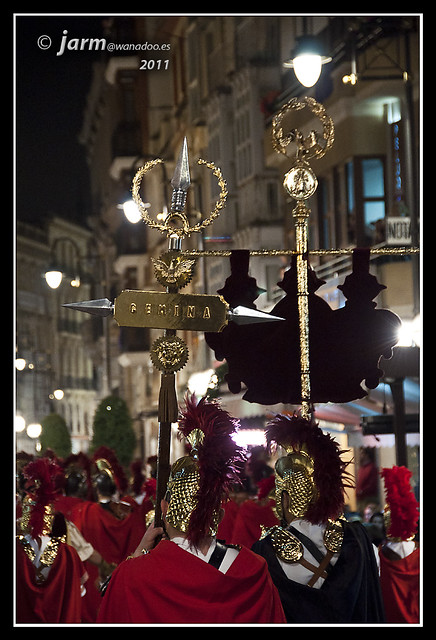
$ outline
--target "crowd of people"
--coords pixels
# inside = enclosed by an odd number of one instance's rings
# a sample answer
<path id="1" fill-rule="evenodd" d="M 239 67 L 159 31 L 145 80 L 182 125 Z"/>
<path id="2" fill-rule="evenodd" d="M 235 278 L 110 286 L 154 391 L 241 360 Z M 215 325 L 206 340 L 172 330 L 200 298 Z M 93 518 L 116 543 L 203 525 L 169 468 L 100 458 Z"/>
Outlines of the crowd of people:
<path id="1" fill-rule="evenodd" d="M 336 442 L 315 424 L 296 416 L 275 416 L 266 429 L 268 448 L 254 448 L 248 461 L 232 437 L 238 423 L 217 402 L 188 396 L 179 418 L 180 435 L 186 439 L 186 454 L 172 465 L 167 491 L 160 504 L 164 527 L 154 526 L 156 495 L 156 456 L 133 462 L 128 472 L 121 467 L 113 450 L 102 446 L 91 455 L 79 453 L 60 461 L 50 450 L 38 457 L 17 453 L 16 595 L 15 606 L 16 624 L 313 624 L 418 623 L 420 618 L 418 519 L 418 505 L 410 485 L 410 471 L 404 467 L 381 470 L 386 495 L 384 508 L 357 513 L 346 510 L 345 491 L 352 482 Z M 275 448 L 280 453 L 273 469 L 267 455 Z"/>

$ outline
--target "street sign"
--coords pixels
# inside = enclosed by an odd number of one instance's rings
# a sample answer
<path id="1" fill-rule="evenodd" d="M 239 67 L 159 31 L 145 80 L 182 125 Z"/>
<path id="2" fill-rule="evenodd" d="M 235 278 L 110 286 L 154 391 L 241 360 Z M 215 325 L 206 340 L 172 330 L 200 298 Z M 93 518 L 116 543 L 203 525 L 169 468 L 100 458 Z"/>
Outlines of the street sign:
<path id="1" fill-rule="evenodd" d="M 411 245 L 412 242 L 411 237 L 411 219 L 408 217 L 386 217 L 386 240 L 388 245 L 393 245 L 402 246 Z"/>

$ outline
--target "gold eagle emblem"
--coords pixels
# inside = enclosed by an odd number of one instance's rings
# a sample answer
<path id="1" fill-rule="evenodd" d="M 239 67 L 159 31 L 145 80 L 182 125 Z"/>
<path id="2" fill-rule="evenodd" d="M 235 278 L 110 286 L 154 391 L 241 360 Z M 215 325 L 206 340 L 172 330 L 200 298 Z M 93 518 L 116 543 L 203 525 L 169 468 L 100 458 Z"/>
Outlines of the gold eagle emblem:
<path id="1" fill-rule="evenodd" d="M 191 280 L 193 276 L 195 263 L 195 259 L 185 259 L 176 251 L 169 251 L 158 258 L 151 258 L 153 263 L 156 278 L 162 285 L 167 286 L 181 288 L 187 285 Z"/>

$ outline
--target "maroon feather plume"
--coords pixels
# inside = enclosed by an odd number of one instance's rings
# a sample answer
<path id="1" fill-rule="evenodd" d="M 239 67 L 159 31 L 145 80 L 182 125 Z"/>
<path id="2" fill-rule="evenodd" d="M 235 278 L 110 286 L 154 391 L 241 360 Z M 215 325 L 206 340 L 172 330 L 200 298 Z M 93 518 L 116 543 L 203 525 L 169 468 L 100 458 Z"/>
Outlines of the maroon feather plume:
<path id="1" fill-rule="evenodd" d="M 187 533 L 187 537 L 195 547 L 208 533 L 215 514 L 219 509 L 231 486 L 238 481 L 238 463 L 242 463 L 243 459 L 242 448 L 238 446 L 232 438 L 239 423 L 215 401 L 203 398 L 199 402 L 193 393 L 190 397 L 187 393 L 179 422 L 179 432 L 185 437 L 189 435 L 193 429 L 201 429 L 205 436 L 203 442 L 198 446 L 199 484 L 196 507 L 191 514 Z"/>
<path id="2" fill-rule="evenodd" d="M 57 481 L 59 476 L 63 476 L 63 469 L 55 462 L 47 458 L 40 458 L 30 463 L 23 469 L 23 474 L 27 481 L 26 486 L 26 490 L 34 503 L 32 507 L 29 522 L 30 533 L 34 538 L 40 536 L 44 528 L 44 522 L 45 508 L 56 500 L 57 492 Z"/>
<path id="3" fill-rule="evenodd" d="M 105 446 L 101 446 L 94 452 L 92 460 L 95 464 L 98 459 L 105 459 L 110 465 L 112 469 L 116 486 L 120 493 L 123 494 L 127 491 L 128 485 L 128 481 L 123 468 L 119 462 L 115 452 L 111 449 Z"/>
<path id="4" fill-rule="evenodd" d="M 417 523 L 419 519 L 419 505 L 411 489 L 410 480 L 412 472 L 404 466 L 394 466 L 391 468 L 383 468 L 380 474 L 384 480 L 386 492 L 386 501 L 390 510 L 390 525 L 387 533 L 388 537 L 406 540 L 414 535 L 417 529 Z"/>
<path id="5" fill-rule="evenodd" d="M 313 477 L 318 493 L 318 497 L 309 507 L 304 518 L 313 524 L 323 524 L 330 518 L 335 520 L 343 511 L 345 499 L 345 489 L 353 486 L 350 480 L 350 475 L 346 470 L 348 463 L 342 460 L 338 443 L 334 441 L 329 434 L 324 434 L 320 427 L 295 414 L 293 416 L 283 415 L 278 415 L 266 426 L 266 440 L 270 449 L 273 442 L 279 445 L 288 444 L 298 449 L 304 444 L 306 452 L 314 459 L 314 472 Z"/>

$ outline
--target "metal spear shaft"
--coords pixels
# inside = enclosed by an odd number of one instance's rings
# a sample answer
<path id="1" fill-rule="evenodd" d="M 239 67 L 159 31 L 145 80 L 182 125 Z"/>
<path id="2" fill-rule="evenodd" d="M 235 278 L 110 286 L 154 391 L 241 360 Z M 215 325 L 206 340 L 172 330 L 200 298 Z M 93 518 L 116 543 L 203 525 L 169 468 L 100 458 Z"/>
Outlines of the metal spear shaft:
<path id="1" fill-rule="evenodd" d="M 175 385 L 175 374 L 162 372 L 158 414 L 159 428 L 157 462 L 157 474 L 155 514 L 155 526 L 162 527 L 163 523 L 161 508 L 161 501 L 165 495 L 170 472 L 171 424 L 177 421 L 178 415 Z M 185 136 L 171 183 L 173 188 L 171 210 L 169 217 L 176 216 L 183 211 L 185 207 L 188 189 L 190 185 L 190 176 L 187 143 Z M 181 237 L 175 234 L 169 237 L 169 251 L 181 251 Z M 166 286 L 167 293 L 177 293 L 178 286 Z M 165 329 L 165 336 L 176 335 L 176 329 Z M 173 402 L 169 403 L 168 392 L 173 394 Z M 164 388 L 168 393 L 163 399 Z"/>

